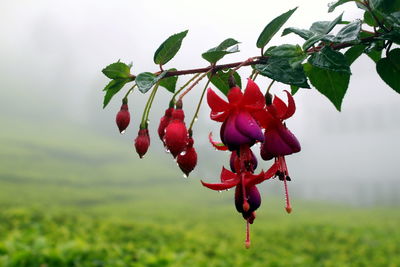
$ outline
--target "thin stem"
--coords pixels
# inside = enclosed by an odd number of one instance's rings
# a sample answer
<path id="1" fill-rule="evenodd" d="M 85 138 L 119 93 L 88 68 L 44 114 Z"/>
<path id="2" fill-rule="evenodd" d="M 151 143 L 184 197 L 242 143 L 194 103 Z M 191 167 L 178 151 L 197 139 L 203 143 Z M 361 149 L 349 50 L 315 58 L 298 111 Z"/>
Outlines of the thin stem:
<path id="1" fill-rule="evenodd" d="M 185 95 L 189 92 L 190 92 L 190 90 L 194 88 L 194 86 L 202 80 L 209 72 L 210 71 L 208 71 L 203 74 L 196 80 L 192 83 L 190 87 L 189 87 L 179 96 L 178 101 L 181 101 Z"/>
<path id="2" fill-rule="evenodd" d="M 276 80 L 272 80 L 267 89 L 266 93 L 268 94 L 271 88 L 275 81 Z"/>
<path id="3" fill-rule="evenodd" d="M 123 99 L 127 99 L 128 95 L 135 90 L 133 89 L 138 85 L 136 83 L 128 90 Z"/>
<path id="4" fill-rule="evenodd" d="M 204 96 L 207 88 L 211 80 L 211 77 L 210 77 L 207 82 L 204 88 L 198 104 L 196 110 L 189 127 L 188 130 L 189 134 L 190 133 L 192 132 L 192 128 L 194 123 L 195 122 L 199 112 Z"/>
<path id="5" fill-rule="evenodd" d="M 255 81 L 259 73 L 260 72 L 256 71 L 253 79 L 251 80 Z"/>
<path id="6" fill-rule="evenodd" d="M 178 94 L 185 88 L 195 79 L 201 74 L 199 73 L 196 74 L 183 85 L 180 89 L 175 92 L 170 102 L 170 103 L 174 104 L 175 103 L 175 99 Z"/>
<path id="7" fill-rule="evenodd" d="M 159 83 L 157 83 L 151 93 L 149 97 L 143 112 L 140 127 L 142 129 L 147 128 L 147 121 L 150 109 L 156 93 L 158 89 L 159 85 Z"/>

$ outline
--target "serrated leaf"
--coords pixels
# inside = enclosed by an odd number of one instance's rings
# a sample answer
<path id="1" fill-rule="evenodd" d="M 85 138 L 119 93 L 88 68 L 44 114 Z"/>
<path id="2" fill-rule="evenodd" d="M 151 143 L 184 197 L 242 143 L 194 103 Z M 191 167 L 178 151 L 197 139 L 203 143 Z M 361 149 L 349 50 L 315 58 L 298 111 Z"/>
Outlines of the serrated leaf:
<path id="1" fill-rule="evenodd" d="M 284 36 L 290 33 L 294 33 L 298 35 L 302 38 L 306 40 L 310 38 L 315 34 L 309 30 L 296 28 L 294 27 L 284 28 L 282 35 L 280 36 Z"/>
<path id="2" fill-rule="evenodd" d="M 164 87 L 165 88 L 172 93 L 174 93 L 176 88 L 176 84 L 178 79 L 178 76 L 173 76 L 165 78 L 164 78 L 160 80 L 160 86 Z M 176 69 L 170 69 L 167 71 L 176 71 Z"/>
<path id="3" fill-rule="evenodd" d="M 139 74 L 136 78 L 136 83 L 140 92 L 145 93 L 151 89 L 158 81 L 164 77 L 167 72 L 166 70 L 159 75 L 158 76 L 152 73 L 148 72 L 144 72 Z"/>
<path id="4" fill-rule="evenodd" d="M 344 54 L 345 57 L 347 61 L 348 65 L 350 65 L 360 56 L 361 56 L 364 51 L 366 47 L 365 45 L 355 45 L 347 50 Z"/>
<path id="5" fill-rule="evenodd" d="M 365 11 L 363 17 L 364 22 L 368 25 L 374 27 L 378 26 L 378 24 L 369 11 Z"/>
<path id="6" fill-rule="evenodd" d="M 228 38 L 221 43 L 216 47 L 210 49 L 201 55 L 206 60 L 211 63 L 215 63 L 226 55 L 229 54 L 239 52 L 238 46 L 239 42 L 231 38 Z"/>
<path id="7" fill-rule="evenodd" d="M 258 48 L 263 48 L 272 38 L 286 22 L 290 17 L 297 9 L 297 7 L 295 8 L 290 10 L 273 19 L 270 23 L 268 23 L 259 36 L 256 44 Z"/>
<path id="8" fill-rule="evenodd" d="M 131 65 L 128 65 L 119 61 L 109 65 L 102 70 L 102 73 L 106 76 L 111 79 L 122 79 L 129 78 L 130 74 Z"/>
<path id="9" fill-rule="evenodd" d="M 388 14 L 399 11 L 400 9 L 400 1 L 398 0 L 370 0 L 369 3 L 373 11 L 378 11 Z"/>
<path id="10" fill-rule="evenodd" d="M 111 80 L 106 86 L 103 90 L 104 91 L 106 91 L 103 101 L 103 109 L 108 105 L 113 96 L 119 92 L 123 87 L 124 85 L 130 81 L 130 79 L 118 79 L 116 80 Z"/>
<path id="11" fill-rule="evenodd" d="M 188 30 L 181 32 L 173 35 L 166 39 L 159 47 L 156 51 L 154 55 L 154 63 L 163 65 L 170 61 L 177 53 L 179 50 L 181 46 L 183 40 L 186 36 L 188 32 Z"/>
<path id="12" fill-rule="evenodd" d="M 210 80 L 212 84 L 220 90 L 223 94 L 227 95 L 230 89 L 229 85 L 228 80 L 230 76 L 230 70 L 226 71 L 225 71 L 219 70 L 221 71 L 217 71 L 214 75 L 212 75 Z M 236 72 L 234 72 L 233 76 L 234 76 L 237 86 L 241 88 L 242 87 L 240 75 Z M 208 74 L 209 79 L 210 78 L 210 74 Z"/>
<path id="13" fill-rule="evenodd" d="M 334 42 L 343 43 L 358 43 L 359 41 L 359 34 L 361 30 L 361 21 L 358 20 L 347 25 L 340 30 L 337 34 L 334 39 Z"/>
<path id="14" fill-rule="evenodd" d="M 381 59 L 377 62 L 376 69 L 379 75 L 386 84 L 388 85 L 398 93 L 400 93 L 400 48 L 398 48 L 390 51 L 387 57 Z"/>
<path id="15" fill-rule="evenodd" d="M 325 35 L 329 33 L 337 24 L 341 23 L 343 13 L 340 15 L 332 21 L 320 21 L 314 22 L 310 28 L 310 32 L 311 31 L 317 34 L 321 34 Z"/>
<path id="16" fill-rule="evenodd" d="M 347 90 L 350 78 L 350 73 L 346 72 L 341 72 L 333 71 L 326 69 L 319 68 L 308 63 L 304 65 L 305 72 L 311 83 L 317 90 L 328 98 L 334 105 L 338 111 L 340 111 L 342 102 Z"/>
<path id="17" fill-rule="evenodd" d="M 284 44 L 272 48 L 272 49 L 267 50 L 265 54 L 266 56 L 279 57 L 297 57 L 303 54 L 305 54 L 299 45 Z"/>
<path id="18" fill-rule="evenodd" d="M 329 8 L 328 11 L 329 13 L 334 11 L 336 7 L 337 7 L 345 3 L 352 1 L 355 1 L 353 0 L 339 0 L 339 1 L 329 4 Z"/>
<path id="19" fill-rule="evenodd" d="M 351 73 L 349 65 L 346 59 L 343 54 L 330 48 L 325 46 L 326 47 L 322 48 L 319 52 L 314 53 L 309 57 L 308 62 L 314 66 L 320 68 L 332 71 L 341 72 Z"/>
<path id="20" fill-rule="evenodd" d="M 272 79 L 286 84 L 298 86 L 304 88 L 310 88 L 307 82 L 307 79 L 304 73 L 302 65 L 298 65 L 292 66 L 290 63 L 290 58 L 275 57 L 271 57 L 266 64 L 259 64 L 255 65 L 255 68 L 261 75 L 266 76 Z"/>

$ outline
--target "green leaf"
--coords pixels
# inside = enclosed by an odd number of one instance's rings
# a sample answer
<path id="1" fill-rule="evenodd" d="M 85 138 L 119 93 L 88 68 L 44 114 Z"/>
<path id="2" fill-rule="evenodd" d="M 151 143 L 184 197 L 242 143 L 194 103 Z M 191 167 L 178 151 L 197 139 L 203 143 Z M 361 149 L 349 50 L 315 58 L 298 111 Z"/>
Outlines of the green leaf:
<path id="1" fill-rule="evenodd" d="M 291 94 L 292 96 L 296 94 L 298 92 L 299 88 L 300 87 L 292 85 L 290 86 L 291 88 Z"/>
<path id="2" fill-rule="evenodd" d="M 215 73 L 215 74 L 211 76 L 211 83 L 220 90 L 223 94 L 227 95 L 230 89 L 229 85 L 228 80 L 230 76 L 230 70 L 229 70 L 225 72 L 221 70 Z M 234 72 L 233 76 L 234 76 L 237 86 L 241 88 L 242 87 L 240 75 L 236 72 Z M 208 74 L 209 79 L 210 78 L 210 74 Z"/>
<path id="3" fill-rule="evenodd" d="M 238 45 L 237 45 L 239 42 L 231 38 L 228 38 L 216 47 L 210 49 L 201 55 L 206 60 L 211 63 L 215 63 L 226 55 L 229 54 L 239 52 Z"/>
<path id="4" fill-rule="evenodd" d="M 144 72 L 137 75 L 136 79 L 136 83 L 138 87 L 140 92 L 145 93 L 151 89 L 158 81 L 164 77 L 167 72 L 166 70 L 159 75 L 158 76 L 152 73 L 148 72 Z"/>
<path id="5" fill-rule="evenodd" d="M 344 54 L 345 57 L 347 61 L 348 65 L 350 65 L 360 56 L 361 56 L 364 51 L 366 47 L 365 45 L 355 45 L 347 50 Z"/>
<path id="6" fill-rule="evenodd" d="M 317 42 L 321 41 L 325 36 L 326 38 L 326 35 L 320 34 L 316 34 L 314 35 L 305 42 L 302 47 L 304 51 L 305 51 Z"/>
<path id="7" fill-rule="evenodd" d="M 369 56 L 367 57 L 369 57 L 376 63 L 381 59 L 382 55 L 382 50 L 371 50 L 368 52 L 365 53 Z"/>
<path id="8" fill-rule="evenodd" d="M 339 0 L 339 1 L 329 4 L 329 8 L 328 11 L 329 13 L 334 11 L 336 7 L 337 7 L 345 3 L 352 1 L 355 1 L 353 0 Z"/>
<path id="9" fill-rule="evenodd" d="M 332 48 L 326 46 L 323 48 L 318 52 L 314 53 L 309 57 L 308 62 L 314 66 L 320 68 L 327 70 L 339 72 L 345 72 L 349 74 L 351 74 L 349 65 L 344 55 L 341 53 L 332 49 Z"/>
<path id="10" fill-rule="evenodd" d="M 288 27 L 290 28 L 285 28 L 283 31 L 282 36 L 284 36 L 290 33 L 294 33 L 298 35 L 302 38 L 306 40 L 310 38 L 315 34 L 309 30 L 304 29 L 300 29 L 293 27 Z"/>
<path id="11" fill-rule="evenodd" d="M 265 54 L 266 56 L 279 57 L 295 57 L 305 54 L 299 45 L 284 44 L 279 46 L 274 47 L 271 49 L 267 50 Z"/>
<path id="12" fill-rule="evenodd" d="M 387 57 L 381 59 L 377 62 L 376 69 L 379 75 L 386 84 L 388 85 L 398 93 L 400 93 L 400 48 L 398 48 L 390 51 Z"/>
<path id="13" fill-rule="evenodd" d="M 334 39 L 334 42 L 343 43 L 358 43 L 359 41 L 359 35 L 361 28 L 361 21 L 358 20 L 351 23 L 342 28 L 337 34 Z"/>
<path id="14" fill-rule="evenodd" d="M 322 34 L 324 35 L 329 33 L 337 24 L 341 23 L 343 12 L 342 14 L 332 21 L 320 21 L 314 22 L 310 28 L 310 32 L 311 31 L 318 34 Z"/>
<path id="15" fill-rule="evenodd" d="M 258 48 L 263 48 L 272 38 L 279 30 L 295 11 L 296 11 L 297 7 L 295 8 L 290 10 L 273 19 L 263 30 L 258 39 L 256 44 Z"/>
<path id="16" fill-rule="evenodd" d="M 257 64 L 255 67 L 256 70 L 260 72 L 261 75 L 266 76 L 272 79 L 286 84 L 298 86 L 304 88 L 310 88 L 307 82 L 307 79 L 304 73 L 303 68 L 300 64 L 293 66 L 290 63 L 290 58 L 275 57 L 271 57 L 266 64 Z"/>
<path id="17" fill-rule="evenodd" d="M 164 87 L 165 88 L 172 93 L 174 93 L 176 88 L 176 84 L 178 79 L 178 76 L 173 76 L 165 78 L 164 78 L 160 80 L 160 86 Z M 176 71 L 176 69 L 172 68 L 174 69 L 170 69 L 167 71 Z"/>
<path id="18" fill-rule="evenodd" d="M 347 90 L 350 78 L 350 73 L 346 72 L 342 72 L 332 71 L 328 69 L 319 68 L 308 63 L 304 65 L 305 72 L 311 83 L 317 90 L 328 98 L 334 105 L 338 111 L 340 111 L 342 102 Z"/>
<path id="19" fill-rule="evenodd" d="M 103 91 L 106 91 L 103 101 L 103 109 L 108 105 L 113 96 L 119 92 L 123 87 L 124 85 L 130 81 L 130 79 L 119 79 L 115 80 L 111 80 L 104 89 Z"/>
<path id="20" fill-rule="evenodd" d="M 370 0 L 370 5 L 373 11 L 378 11 L 388 14 L 399 11 L 400 9 L 400 1 L 398 0 Z"/>
<path id="21" fill-rule="evenodd" d="M 129 78 L 130 76 L 130 71 L 132 64 L 128 65 L 119 61 L 115 63 L 113 63 L 104 68 L 102 71 L 104 75 L 111 79 L 122 79 Z"/>
<path id="22" fill-rule="evenodd" d="M 166 39 L 159 47 L 156 51 L 154 55 L 154 63 L 163 65 L 170 61 L 177 53 L 179 50 L 181 46 L 183 40 L 186 36 L 188 32 L 188 30 L 181 32 L 173 35 Z"/>
<path id="23" fill-rule="evenodd" d="M 364 22 L 368 25 L 373 27 L 377 27 L 378 25 L 378 24 L 369 11 L 365 11 L 363 16 Z"/>

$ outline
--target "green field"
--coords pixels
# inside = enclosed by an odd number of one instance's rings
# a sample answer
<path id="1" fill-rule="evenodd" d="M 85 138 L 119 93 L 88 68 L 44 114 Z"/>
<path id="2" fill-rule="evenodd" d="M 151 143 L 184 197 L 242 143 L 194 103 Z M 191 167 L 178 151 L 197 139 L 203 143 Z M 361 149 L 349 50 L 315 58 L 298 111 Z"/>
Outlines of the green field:
<path id="1" fill-rule="evenodd" d="M 142 161 L 138 160 L 131 147 L 115 138 L 104 137 L 78 126 L 51 123 L 51 129 L 46 123 L 9 121 L 2 119 L 3 127 L 0 136 L 0 266 L 243 266 L 400 266 L 400 212 L 398 207 L 386 207 L 364 208 L 303 201 L 294 199 L 294 212 L 290 215 L 285 214 L 282 200 L 264 194 L 263 202 L 252 230 L 252 247 L 248 250 L 244 249 L 245 223 L 232 204 L 232 191 L 219 194 L 201 187 L 197 178 L 183 179 L 173 163 L 154 153 Z"/>

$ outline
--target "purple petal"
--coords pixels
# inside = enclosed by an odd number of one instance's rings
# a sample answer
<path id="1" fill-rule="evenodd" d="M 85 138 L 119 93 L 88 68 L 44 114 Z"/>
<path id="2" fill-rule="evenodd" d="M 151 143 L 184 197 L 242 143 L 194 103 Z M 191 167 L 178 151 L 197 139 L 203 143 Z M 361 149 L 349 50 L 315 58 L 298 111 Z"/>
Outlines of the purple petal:
<path id="1" fill-rule="evenodd" d="M 264 136 L 260 127 L 253 117 L 247 112 L 238 112 L 240 113 L 236 116 L 235 125 L 236 127 L 242 134 L 247 136 L 255 140 L 257 140 L 263 142 L 264 140 Z"/>
<path id="2" fill-rule="evenodd" d="M 228 146 L 230 150 L 234 150 L 238 149 L 241 145 L 247 144 L 251 145 L 255 142 L 250 138 L 238 131 L 235 125 L 236 116 L 234 115 L 230 115 L 224 123 L 221 128 L 221 140 L 222 140 L 224 144 Z"/>
<path id="3" fill-rule="evenodd" d="M 300 143 L 293 133 L 287 128 L 281 128 L 283 129 L 279 131 L 279 133 L 282 138 L 286 143 L 286 144 L 290 146 L 292 150 L 292 153 L 296 153 L 300 151 L 301 149 Z"/>

